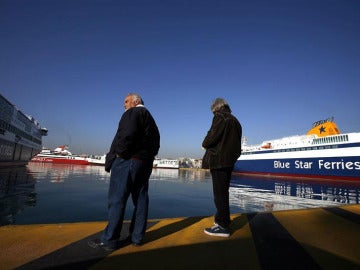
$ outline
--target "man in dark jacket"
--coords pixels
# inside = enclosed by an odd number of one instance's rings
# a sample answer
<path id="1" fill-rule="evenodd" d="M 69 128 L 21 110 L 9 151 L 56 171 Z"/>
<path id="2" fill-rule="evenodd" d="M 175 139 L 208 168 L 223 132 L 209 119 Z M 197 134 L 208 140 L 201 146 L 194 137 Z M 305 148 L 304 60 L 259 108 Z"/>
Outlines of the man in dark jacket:
<path id="1" fill-rule="evenodd" d="M 147 224 L 149 199 L 148 195 L 149 179 L 152 171 L 153 161 L 158 152 L 160 145 L 160 136 L 158 128 L 151 114 L 144 106 L 142 98 L 137 94 L 132 93 L 126 96 L 124 102 L 125 111 L 122 116 L 119 123 L 118 129 L 112 143 L 106 160 L 105 169 L 111 172 L 108 196 L 108 223 L 100 239 L 90 241 L 89 245 L 95 248 L 103 248 L 107 250 L 113 250 L 117 248 L 118 241 L 120 237 L 126 206 L 128 198 L 131 194 L 134 207 L 133 214 L 130 226 L 130 239 L 134 245 L 141 245 L 144 236 Z"/>
<path id="2" fill-rule="evenodd" d="M 214 114 L 211 127 L 206 136 L 202 144 L 202 145 L 206 150 L 203 160 L 203 168 L 211 169 L 210 170 L 212 177 L 214 201 L 216 207 L 215 222 L 214 226 L 210 228 L 207 228 L 203 231 L 207 234 L 215 236 L 228 237 L 230 236 L 230 232 L 229 228 L 230 224 L 229 195 L 230 180 L 234 165 L 241 153 L 241 149 L 242 127 L 238 120 L 231 114 L 231 110 L 227 102 L 223 98 L 218 98 L 211 104 L 211 109 Z"/>

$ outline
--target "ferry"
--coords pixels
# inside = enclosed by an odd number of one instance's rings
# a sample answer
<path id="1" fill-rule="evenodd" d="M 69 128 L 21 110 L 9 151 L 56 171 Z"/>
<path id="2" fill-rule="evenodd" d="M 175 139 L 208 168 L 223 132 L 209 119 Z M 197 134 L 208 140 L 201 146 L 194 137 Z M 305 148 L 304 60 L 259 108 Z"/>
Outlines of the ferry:
<path id="1" fill-rule="evenodd" d="M 102 155 L 91 155 L 86 158 L 90 165 L 105 165 L 106 158 L 106 154 Z"/>
<path id="2" fill-rule="evenodd" d="M 63 145 L 56 148 L 52 151 L 50 149 L 46 148 L 42 149 L 42 151 L 38 154 L 33 157 L 30 161 L 33 162 L 56 163 L 57 164 L 68 164 L 85 165 L 89 165 L 89 162 L 87 158 L 82 156 L 74 155 L 68 150 L 68 146 L 64 145 Z"/>
<path id="3" fill-rule="evenodd" d="M 153 164 L 153 168 L 165 168 L 178 169 L 179 167 L 179 160 L 175 159 L 169 159 L 155 158 Z M 90 155 L 92 156 L 90 156 L 86 158 L 90 165 L 105 165 L 105 163 L 106 155 L 98 156 Z"/>
<path id="4" fill-rule="evenodd" d="M 266 141 L 258 145 L 247 145 L 247 139 L 243 137 L 243 144 L 242 153 L 236 162 L 234 168 L 234 173 L 290 177 L 313 178 L 318 178 L 360 181 L 360 132 L 348 133 L 341 134 L 332 116 L 324 120 L 316 121 L 306 135 L 285 137 L 278 139 Z"/>
<path id="5" fill-rule="evenodd" d="M 178 159 L 174 159 L 160 158 L 156 157 L 158 158 L 155 158 L 153 164 L 153 168 L 158 168 L 175 169 L 179 169 L 179 161 Z"/>
<path id="6" fill-rule="evenodd" d="M 42 147 L 42 136 L 46 136 L 48 131 L 46 128 L 42 128 L 38 122 L 31 116 L 25 114 L 9 101 L 4 96 L 0 94 L 0 168 L 4 167 L 23 166 L 27 165 L 30 159 L 41 151 Z"/>

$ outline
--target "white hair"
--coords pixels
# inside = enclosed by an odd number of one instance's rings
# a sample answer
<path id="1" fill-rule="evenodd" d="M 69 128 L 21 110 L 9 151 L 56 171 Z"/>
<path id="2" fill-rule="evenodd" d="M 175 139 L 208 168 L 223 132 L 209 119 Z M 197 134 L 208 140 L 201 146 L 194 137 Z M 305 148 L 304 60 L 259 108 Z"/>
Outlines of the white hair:
<path id="1" fill-rule="evenodd" d="M 222 108 L 224 107 L 228 107 L 230 110 L 230 107 L 226 100 L 222 98 L 216 98 L 213 102 L 211 106 L 211 110 L 213 113 L 218 111 Z"/>
<path id="2" fill-rule="evenodd" d="M 144 104 L 143 100 L 139 94 L 134 93 L 130 93 L 126 96 L 130 96 L 132 97 L 132 101 L 135 102 L 137 101 L 139 105 L 140 104 L 144 105 Z"/>

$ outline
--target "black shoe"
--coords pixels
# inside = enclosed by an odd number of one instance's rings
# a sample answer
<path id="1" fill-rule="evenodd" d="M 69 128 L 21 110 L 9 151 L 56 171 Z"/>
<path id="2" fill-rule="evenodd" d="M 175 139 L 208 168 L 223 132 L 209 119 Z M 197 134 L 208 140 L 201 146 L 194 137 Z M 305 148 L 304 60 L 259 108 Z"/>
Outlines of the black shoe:
<path id="1" fill-rule="evenodd" d="M 96 249 L 99 248 L 103 249 L 107 251 L 115 251 L 116 249 L 115 247 L 111 247 L 107 245 L 100 241 L 102 240 L 99 239 L 95 239 L 93 240 L 89 240 L 88 243 L 89 246 Z"/>
<path id="2" fill-rule="evenodd" d="M 138 242 L 132 242 L 131 237 L 132 239 L 132 235 L 130 234 L 129 234 L 126 239 L 126 241 L 131 243 L 133 246 L 137 247 L 142 246 L 143 242 L 142 244 L 142 241 Z"/>
<path id="3" fill-rule="evenodd" d="M 214 236 L 224 237 L 228 237 L 230 236 L 230 232 L 228 228 L 224 228 L 220 226 L 217 224 L 216 223 L 213 227 L 204 229 L 204 232 L 209 235 Z"/>

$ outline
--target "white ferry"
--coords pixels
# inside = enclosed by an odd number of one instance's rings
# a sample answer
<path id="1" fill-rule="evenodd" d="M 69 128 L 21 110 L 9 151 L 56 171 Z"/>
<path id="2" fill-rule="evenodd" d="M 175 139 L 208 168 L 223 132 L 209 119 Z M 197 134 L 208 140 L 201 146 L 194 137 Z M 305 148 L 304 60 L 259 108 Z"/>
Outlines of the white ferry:
<path id="1" fill-rule="evenodd" d="M 341 134 L 332 116 L 331 118 L 315 122 L 306 135 L 286 137 L 279 139 L 265 141 L 259 145 L 247 145 L 246 139 L 243 139 L 243 147 L 241 156 L 237 161 L 234 168 L 234 172 L 239 173 L 291 177 L 319 178 L 360 181 L 360 132 L 349 133 Z"/>
<path id="2" fill-rule="evenodd" d="M 106 154 L 102 155 L 91 155 L 86 158 L 90 165 L 105 165 L 106 158 Z"/>
<path id="3" fill-rule="evenodd" d="M 179 169 L 179 160 L 177 159 L 169 159 L 159 158 L 155 158 L 153 164 L 153 168 L 162 168 L 175 169 Z"/>
<path id="4" fill-rule="evenodd" d="M 27 164 L 30 159 L 41 151 L 42 147 L 42 136 L 46 136 L 48 131 L 46 128 L 41 128 L 40 125 L 33 117 L 26 115 L 18 109 L 4 97 L 0 93 L 0 167 L 19 166 L 23 166 Z"/>

